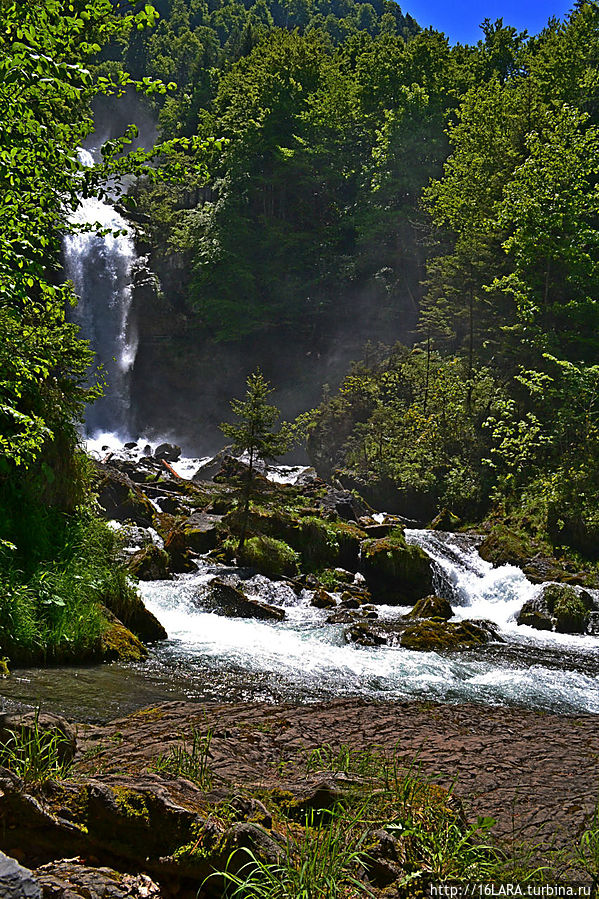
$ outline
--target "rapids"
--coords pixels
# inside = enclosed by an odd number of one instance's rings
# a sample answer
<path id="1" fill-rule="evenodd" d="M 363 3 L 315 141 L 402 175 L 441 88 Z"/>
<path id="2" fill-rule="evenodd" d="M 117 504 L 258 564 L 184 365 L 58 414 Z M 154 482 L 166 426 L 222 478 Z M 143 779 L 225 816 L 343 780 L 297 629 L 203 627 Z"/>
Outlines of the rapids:
<path id="1" fill-rule="evenodd" d="M 147 605 L 165 626 L 170 639 L 153 647 L 146 665 L 115 664 L 97 667 L 16 672 L 3 686 L 5 695 L 24 702 L 41 701 L 43 705 L 83 719 L 101 720 L 164 700 L 225 701 L 249 700 L 309 702 L 346 695 L 372 699 L 423 700 L 521 706 L 533 709 L 564 712 L 599 712 L 599 638 L 538 632 L 515 624 L 514 614 L 537 589 L 513 565 L 495 569 L 478 555 L 475 538 L 422 530 L 406 530 L 407 539 L 422 546 L 433 558 L 436 570 L 436 589 L 451 599 L 457 618 L 487 617 L 496 623 L 506 641 L 463 653 L 416 652 L 397 647 L 361 647 L 345 643 L 343 625 L 326 624 L 326 612 L 311 607 L 309 590 L 298 595 L 284 583 L 277 583 L 200 559 L 197 571 L 170 581 L 141 582 L 140 589 Z M 209 580 L 226 574 L 242 577 L 247 592 L 285 609 L 286 619 L 279 623 L 224 617 L 202 609 L 202 593 Z M 379 607 L 381 619 L 392 619 L 408 609 Z"/>

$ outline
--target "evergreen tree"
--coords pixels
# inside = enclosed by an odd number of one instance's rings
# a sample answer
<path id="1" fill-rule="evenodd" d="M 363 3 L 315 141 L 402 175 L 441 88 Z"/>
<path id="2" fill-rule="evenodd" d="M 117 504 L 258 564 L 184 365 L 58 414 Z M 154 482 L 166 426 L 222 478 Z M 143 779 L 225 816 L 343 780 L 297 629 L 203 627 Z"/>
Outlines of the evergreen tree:
<path id="1" fill-rule="evenodd" d="M 242 551 L 246 538 L 251 494 L 256 462 L 267 463 L 273 461 L 288 449 L 290 441 L 289 433 L 285 426 L 275 429 L 280 410 L 266 402 L 273 389 L 258 368 L 247 379 L 247 388 L 244 400 L 231 400 L 231 408 L 237 419 L 235 423 L 221 423 L 221 429 L 227 438 L 232 439 L 234 452 L 247 453 L 249 460 L 247 477 L 244 484 L 240 505 L 242 513 L 241 528 L 238 550 Z"/>

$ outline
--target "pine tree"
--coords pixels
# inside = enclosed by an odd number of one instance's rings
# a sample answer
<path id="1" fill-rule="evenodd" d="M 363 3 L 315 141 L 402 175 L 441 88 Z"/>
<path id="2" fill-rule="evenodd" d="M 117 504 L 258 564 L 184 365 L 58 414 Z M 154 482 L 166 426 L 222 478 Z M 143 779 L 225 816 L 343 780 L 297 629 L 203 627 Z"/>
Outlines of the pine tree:
<path id="1" fill-rule="evenodd" d="M 247 388 L 244 400 L 235 399 L 231 401 L 231 408 L 237 420 L 233 423 L 222 423 L 220 427 L 226 437 L 233 441 L 233 451 L 240 453 L 246 453 L 249 457 L 247 477 L 243 488 L 240 506 L 242 511 L 241 527 L 238 551 L 242 551 L 246 538 L 251 494 L 256 462 L 268 463 L 273 461 L 288 449 L 290 442 L 290 436 L 287 428 L 283 426 L 275 430 L 275 425 L 280 413 L 276 407 L 268 404 L 267 400 L 273 389 L 258 367 L 247 379 Z"/>

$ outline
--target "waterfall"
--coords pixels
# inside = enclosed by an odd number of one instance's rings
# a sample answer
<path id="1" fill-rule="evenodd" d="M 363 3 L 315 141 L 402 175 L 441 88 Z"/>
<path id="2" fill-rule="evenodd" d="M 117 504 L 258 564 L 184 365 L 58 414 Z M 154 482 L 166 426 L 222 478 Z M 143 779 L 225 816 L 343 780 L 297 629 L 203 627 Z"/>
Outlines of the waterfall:
<path id="1" fill-rule="evenodd" d="M 408 543 L 419 545 L 432 559 L 435 591 L 450 601 L 458 618 L 481 618 L 491 620 L 502 629 L 516 633 L 530 630 L 518 627 L 514 619 L 525 603 L 539 593 L 542 588 L 531 583 L 520 569 L 513 565 L 503 565 L 496 568 L 479 555 L 477 545 L 480 541 L 471 536 L 420 529 L 406 529 L 405 535 Z"/>
<path id="2" fill-rule="evenodd" d="M 80 302 L 71 314 L 71 319 L 80 326 L 82 335 L 89 340 L 96 355 L 96 363 L 101 365 L 106 384 L 105 395 L 89 408 L 86 415 L 86 431 L 91 435 L 103 432 L 117 433 L 127 439 L 130 433 L 131 417 L 130 388 L 130 376 L 137 350 L 137 335 L 130 319 L 133 274 L 137 256 L 132 234 L 114 236 L 114 231 L 131 228 L 110 202 L 94 198 L 83 199 L 71 221 L 75 224 L 99 224 L 110 231 L 102 236 L 92 231 L 77 232 L 66 237 L 64 243 L 65 270 L 68 278 L 73 281 Z M 84 165 L 92 166 L 94 157 L 87 150 L 80 150 L 80 158 Z"/>

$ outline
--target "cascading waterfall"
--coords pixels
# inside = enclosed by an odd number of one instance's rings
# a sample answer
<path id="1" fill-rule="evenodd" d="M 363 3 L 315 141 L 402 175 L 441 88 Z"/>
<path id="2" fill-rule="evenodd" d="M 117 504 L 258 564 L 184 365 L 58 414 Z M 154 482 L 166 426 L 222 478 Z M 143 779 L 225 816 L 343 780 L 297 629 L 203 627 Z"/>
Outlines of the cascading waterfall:
<path id="1" fill-rule="evenodd" d="M 130 376 L 137 350 L 137 337 L 130 316 L 131 309 L 133 272 L 137 257 L 133 238 L 130 233 L 115 235 L 115 231 L 130 230 L 130 226 L 110 203 L 96 198 L 83 199 L 72 220 L 75 224 L 98 224 L 108 232 L 100 235 L 93 231 L 83 231 L 66 236 L 64 244 L 65 273 L 73 282 L 80 302 L 71 315 L 72 320 L 79 325 L 83 336 L 89 340 L 96 354 L 96 362 L 101 365 L 106 384 L 105 395 L 88 409 L 86 417 L 86 429 L 90 435 L 102 432 L 113 432 L 127 438 L 130 433 L 131 415 L 130 390 Z M 90 152 L 81 149 L 80 158 L 84 165 L 92 166 L 94 160 Z"/>
<path id="2" fill-rule="evenodd" d="M 299 595 L 287 585 L 225 567 L 207 558 L 198 560 L 198 571 L 167 581 L 139 582 L 145 603 L 167 629 L 169 640 L 154 646 L 150 660 L 144 666 L 114 665 L 88 669 L 55 669 L 47 680 L 43 669 L 13 677 L 2 686 L 5 694 L 22 700 L 39 701 L 76 717 L 114 716 L 164 700 L 231 701 L 243 700 L 310 701 L 347 695 L 376 699 L 410 699 L 514 705 L 559 712 L 599 712 L 599 638 L 537 631 L 516 625 L 515 613 L 538 590 L 515 565 L 494 568 L 479 556 L 474 538 L 453 534 L 407 529 L 406 539 L 425 548 L 436 566 L 436 589 L 450 598 L 457 619 L 488 618 L 496 623 L 504 640 L 461 653 L 416 652 L 396 646 L 357 646 L 345 640 L 344 625 L 327 622 L 328 611 L 311 606 L 312 591 L 304 588 Z M 285 610 L 285 618 L 281 622 L 227 617 L 215 613 L 207 600 L 207 585 L 215 578 L 241 578 L 246 593 Z M 408 610 L 379 605 L 379 620 L 390 624 Z"/>
<path id="3" fill-rule="evenodd" d="M 432 558 L 435 592 L 447 598 L 451 603 L 457 618 L 480 618 L 492 621 L 503 630 L 512 633 L 530 632 L 529 628 L 523 629 L 516 626 L 515 617 L 525 603 L 539 593 L 541 587 L 530 582 L 518 566 L 506 565 L 495 568 L 481 557 L 477 550 L 478 539 L 472 536 L 420 529 L 406 529 L 406 541 L 418 545 Z"/>
<path id="4" fill-rule="evenodd" d="M 516 625 L 515 614 L 541 587 L 531 584 L 520 569 L 512 565 L 495 568 L 478 555 L 475 538 L 452 534 L 407 529 L 406 540 L 424 547 L 436 567 L 436 589 L 451 599 L 456 619 L 489 619 L 497 625 L 505 641 L 462 653 L 413 652 L 396 646 L 360 647 L 346 643 L 342 626 L 326 623 L 327 612 L 311 607 L 309 590 L 297 597 L 281 586 L 279 599 L 258 582 L 252 589 L 260 598 L 285 609 L 285 621 L 275 624 L 219 616 L 203 608 L 202 594 L 207 582 L 222 573 L 211 563 L 200 563 L 199 572 L 172 582 L 153 582 L 140 584 L 146 604 L 163 623 L 172 640 L 158 650 L 160 660 L 171 672 L 185 670 L 188 690 L 218 682 L 220 690 L 233 690 L 229 698 L 237 697 L 240 686 L 252 698 L 309 699 L 348 694 L 377 698 L 411 698 L 527 705 L 533 708 L 567 711 L 599 711 L 599 642 L 598 638 L 541 632 Z M 380 620 L 391 622 L 408 609 L 379 606 Z"/>

